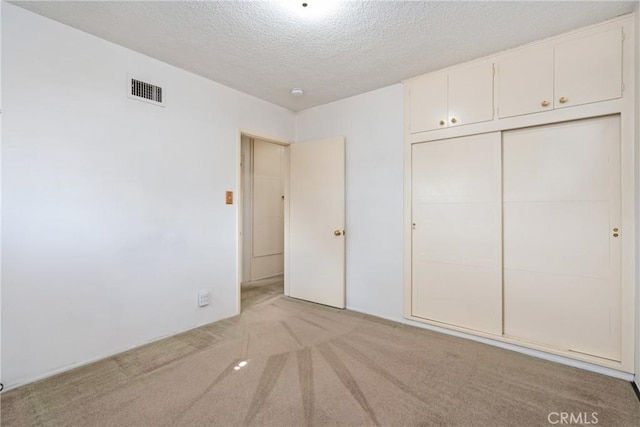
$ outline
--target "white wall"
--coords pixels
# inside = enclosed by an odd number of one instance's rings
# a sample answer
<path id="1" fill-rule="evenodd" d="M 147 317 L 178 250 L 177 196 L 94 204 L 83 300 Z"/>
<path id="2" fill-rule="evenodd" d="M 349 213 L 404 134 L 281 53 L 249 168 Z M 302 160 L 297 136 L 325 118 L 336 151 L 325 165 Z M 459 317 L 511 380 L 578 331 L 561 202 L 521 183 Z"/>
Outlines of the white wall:
<path id="1" fill-rule="evenodd" d="M 398 84 L 300 112 L 298 116 L 296 141 L 301 141 L 339 136 L 346 136 L 346 272 L 347 308 L 399 321 L 403 319 L 402 234 L 403 215 L 403 86 Z"/>
<path id="2" fill-rule="evenodd" d="M 2 221 L 2 373 L 5 386 L 16 385 L 80 363 L 91 361 L 175 332 L 234 315 L 237 307 L 237 207 L 224 204 L 224 190 L 239 191 L 239 129 L 257 132 L 292 141 L 295 122 L 291 112 L 5 3 L 2 21 L 3 38 Z M 163 84 L 168 105 L 165 109 L 126 98 L 127 72 Z M 210 289 L 212 301 L 208 308 L 197 308 L 197 290 Z"/>

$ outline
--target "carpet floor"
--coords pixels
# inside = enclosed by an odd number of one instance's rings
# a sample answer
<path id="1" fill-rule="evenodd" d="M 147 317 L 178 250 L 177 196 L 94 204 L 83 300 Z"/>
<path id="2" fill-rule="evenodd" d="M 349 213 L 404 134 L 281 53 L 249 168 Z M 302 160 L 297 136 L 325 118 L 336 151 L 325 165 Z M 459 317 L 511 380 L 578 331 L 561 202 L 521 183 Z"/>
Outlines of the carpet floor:
<path id="1" fill-rule="evenodd" d="M 243 313 L 239 315 L 1 394 L 1 426 L 229 426 L 252 425 L 289 426 L 316 425 L 349 426 L 453 425 L 462 426 L 530 426 L 559 425 L 562 420 L 609 426 L 640 426 L 640 405 L 628 382 L 533 358 L 513 352 L 345 310 L 339 310 L 283 297 L 281 281 L 249 285 L 243 292 Z"/>

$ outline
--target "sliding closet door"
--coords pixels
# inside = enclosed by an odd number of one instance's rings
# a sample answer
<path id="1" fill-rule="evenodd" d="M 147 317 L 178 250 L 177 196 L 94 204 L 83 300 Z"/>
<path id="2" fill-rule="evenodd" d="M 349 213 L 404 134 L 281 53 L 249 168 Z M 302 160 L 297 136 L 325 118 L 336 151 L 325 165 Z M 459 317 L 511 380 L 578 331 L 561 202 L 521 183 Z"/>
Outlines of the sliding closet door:
<path id="1" fill-rule="evenodd" d="M 620 328 L 621 296 L 620 263 L 621 241 L 624 231 L 620 229 L 621 209 L 619 116 L 612 116 L 507 132 L 503 133 L 504 241 L 504 261 L 505 335 L 531 342 L 620 361 Z"/>
<path id="2" fill-rule="evenodd" d="M 412 145 L 412 315 L 418 317 L 498 335 L 502 333 L 501 207 L 501 143 L 500 132 L 417 144 Z"/>

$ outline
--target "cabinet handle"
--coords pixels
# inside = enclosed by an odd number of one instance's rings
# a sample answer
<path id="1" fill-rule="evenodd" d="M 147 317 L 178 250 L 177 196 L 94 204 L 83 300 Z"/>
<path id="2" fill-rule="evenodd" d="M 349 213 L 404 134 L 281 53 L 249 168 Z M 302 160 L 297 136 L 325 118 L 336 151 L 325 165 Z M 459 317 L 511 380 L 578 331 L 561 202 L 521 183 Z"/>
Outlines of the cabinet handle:
<path id="1" fill-rule="evenodd" d="M 453 124 L 457 123 L 457 119 L 455 118 L 451 118 L 451 123 L 455 123 Z"/>
<path id="2" fill-rule="evenodd" d="M 445 124 L 445 121 L 444 120 L 440 120 L 439 124 L 442 126 L 446 125 Z"/>
<path id="3" fill-rule="evenodd" d="M 541 106 L 546 107 L 550 105 L 550 102 L 546 100 L 545 100 L 541 102 Z"/>
<path id="4" fill-rule="evenodd" d="M 561 97 L 560 99 L 559 97 L 559 102 L 562 104 L 566 103 L 569 100 L 565 97 Z"/>

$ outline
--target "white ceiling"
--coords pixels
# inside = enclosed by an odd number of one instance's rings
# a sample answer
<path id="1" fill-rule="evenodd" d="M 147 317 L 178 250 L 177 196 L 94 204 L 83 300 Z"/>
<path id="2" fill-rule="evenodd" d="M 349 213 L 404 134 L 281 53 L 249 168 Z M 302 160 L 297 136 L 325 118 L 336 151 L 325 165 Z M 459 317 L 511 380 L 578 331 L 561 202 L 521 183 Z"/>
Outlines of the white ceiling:
<path id="1" fill-rule="evenodd" d="M 108 1 L 55 2 L 45 1 L 13 1 L 19 6 L 97 36 L 292 110 L 297 111 L 396 83 L 404 79 L 630 12 L 637 6 L 638 1 L 569 1 L 465 2 L 443 1 L 338 1 L 334 10 L 314 19 L 301 17 L 298 13 L 320 5 L 328 0 L 306 0 L 310 7 L 303 10 L 301 4 L 305 0 L 259 1 L 237 1 L 154 1 L 150 2 Z M 304 88 L 305 95 L 295 98 L 289 93 L 292 87 Z"/>

